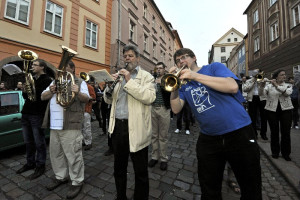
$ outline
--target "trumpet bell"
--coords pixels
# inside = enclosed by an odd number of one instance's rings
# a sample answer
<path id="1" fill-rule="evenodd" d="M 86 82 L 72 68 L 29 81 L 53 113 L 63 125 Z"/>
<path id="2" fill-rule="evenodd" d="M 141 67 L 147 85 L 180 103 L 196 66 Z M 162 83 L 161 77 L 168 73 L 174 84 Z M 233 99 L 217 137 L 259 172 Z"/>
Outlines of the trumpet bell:
<path id="1" fill-rule="evenodd" d="M 86 72 L 80 72 L 80 77 L 86 82 L 88 82 L 90 79 L 89 73 L 88 75 Z"/>
<path id="2" fill-rule="evenodd" d="M 176 76 L 173 74 L 166 74 L 162 77 L 161 81 L 161 85 L 165 91 L 172 92 L 176 90 L 180 87 L 180 79 Z"/>

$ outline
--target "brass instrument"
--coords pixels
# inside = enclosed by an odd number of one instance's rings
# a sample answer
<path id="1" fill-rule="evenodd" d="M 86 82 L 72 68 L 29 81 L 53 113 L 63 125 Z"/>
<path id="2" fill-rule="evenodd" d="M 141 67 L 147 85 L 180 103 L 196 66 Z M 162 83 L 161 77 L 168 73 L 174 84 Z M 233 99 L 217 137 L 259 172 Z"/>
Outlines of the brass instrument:
<path id="1" fill-rule="evenodd" d="M 31 101 L 36 101 L 36 94 L 35 83 L 33 78 L 30 72 L 28 72 L 32 69 L 29 69 L 30 66 L 32 62 L 38 58 L 38 56 L 35 52 L 28 50 L 20 50 L 18 53 L 18 58 L 19 56 L 22 60 L 23 58 L 23 65 L 25 76 L 25 88 L 24 88 L 28 96 L 28 99 Z"/>
<path id="2" fill-rule="evenodd" d="M 165 91 L 172 92 L 178 89 L 183 85 L 187 83 L 187 80 L 180 80 L 179 77 L 181 71 L 187 67 L 186 65 L 181 68 L 180 69 L 179 71 L 174 74 L 170 73 L 164 75 L 161 80 L 161 85 Z"/>
<path id="3" fill-rule="evenodd" d="M 71 92 L 71 95 L 68 91 L 68 85 L 69 77 L 71 80 L 71 85 L 75 84 L 75 82 L 73 74 L 67 71 L 66 69 L 70 60 L 77 54 L 77 52 L 67 47 L 63 46 L 62 47 L 62 57 L 60 63 L 58 67 L 55 81 L 57 93 L 56 94 L 56 102 L 66 109 L 69 105 L 71 105 L 75 98 L 75 92 Z"/>
<path id="4" fill-rule="evenodd" d="M 109 97 L 113 96 L 112 95 L 112 93 L 117 83 L 121 80 L 123 80 L 123 76 L 119 75 L 118 76 L 110 86 L 108 86 L 108 90 L 106 91 L 106 95 Z M 124 70 L 125 69 L 126 69 L 129 63 L 127 63 L 126 62 Z"/>
<path id="5" fill-rule="evenodd" d="M 265 75 L 264 71 L 261 71 L 261 72 L 255 75 L 256 80 L 258 83 L 269 82 L 271 81 L 269 80 L 264 80 Z"/>
<path id="6" fill-rule="evenodd" d="M 90 77 L 88 73 L 84 72 L 80 72 L 80 74 L 79 74 L 82 79 L 86 82 L 88 82 L 90 79 Z"/>

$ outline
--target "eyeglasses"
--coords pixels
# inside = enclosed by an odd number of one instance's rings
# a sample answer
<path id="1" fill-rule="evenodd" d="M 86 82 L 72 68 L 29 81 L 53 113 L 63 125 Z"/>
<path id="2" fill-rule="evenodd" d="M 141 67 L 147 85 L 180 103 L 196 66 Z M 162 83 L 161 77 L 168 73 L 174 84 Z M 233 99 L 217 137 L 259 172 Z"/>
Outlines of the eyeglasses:
<path id="1" fill-rule="evenodd" d="M 32 66 L 41 66 L 37 64 L 36 64 L 32 64 Z"/>
<path id="2" fill-rule="evenodd" d="M 179 58 L 175 60 L 175 61 L 177 65 L 180 61 L 184 61 L 187 57 L 191 57 L 187 54 L 185 55 L 184 55 Z"/>

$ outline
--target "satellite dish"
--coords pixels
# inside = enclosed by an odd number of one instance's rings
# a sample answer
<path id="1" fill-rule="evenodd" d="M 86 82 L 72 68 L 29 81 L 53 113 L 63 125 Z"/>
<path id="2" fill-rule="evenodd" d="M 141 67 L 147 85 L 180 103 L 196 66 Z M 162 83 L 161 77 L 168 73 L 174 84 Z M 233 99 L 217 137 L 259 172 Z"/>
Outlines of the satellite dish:
<path id="1" fill-rule="evenodd" d="M 13 64 L 7 64 L 3 66 L 2 69 L 4 69 L 9 75 L 20 74 L 18 73 L 23 73 L 22 71 L 17 65 Z"/>

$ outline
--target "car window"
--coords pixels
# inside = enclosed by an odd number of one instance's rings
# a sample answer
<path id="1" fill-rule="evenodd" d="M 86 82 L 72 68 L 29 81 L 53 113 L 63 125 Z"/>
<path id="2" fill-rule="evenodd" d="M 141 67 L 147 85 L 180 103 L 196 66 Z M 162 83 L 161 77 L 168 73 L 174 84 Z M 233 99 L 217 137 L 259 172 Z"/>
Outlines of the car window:
<path id="1" fill-rule="evenodd" d="M 17 93 L 11 93 L 9 94 L 1 94 L 0 97 L 0 116 L 12 114 L 20 112 L 19 111 L 19 94 Z"/>

